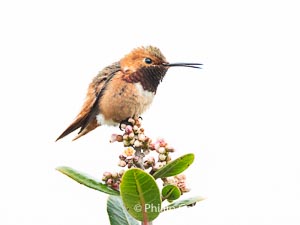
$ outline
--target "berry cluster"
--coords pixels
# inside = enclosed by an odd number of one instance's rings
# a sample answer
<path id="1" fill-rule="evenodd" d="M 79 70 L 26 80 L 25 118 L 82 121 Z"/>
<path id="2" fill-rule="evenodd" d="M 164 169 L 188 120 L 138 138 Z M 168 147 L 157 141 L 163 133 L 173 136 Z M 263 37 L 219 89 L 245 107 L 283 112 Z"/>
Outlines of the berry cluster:
<path id="1" fill-rule="evenodd" d="M 180 174 L 178 175 L 177 175 L 173 177 L 169 177 L 164 179 L 164 185 L 171 184 L 177 186 L 180 190 L 182 194 L 190 191 L 190 189 L 191 188 L 187 187 L 186 180 L 186 176 L 184 174 Z"/>
<path id="2" fill-rule="evenodd" d="M 117 173 L 118 172 L 112 172 L 114 173 L 109 172 L 105 172 L 103 175 L 102 180 L 103 181 L 107 184 L 106 185 L 114 189 L 119 190 L 119 186 L 121 181 L 121 179 L 125 171 L 123 170 L 121 170 L 121 171 Z"/>
<path id="3" fill-rule="evenodd" d="M 151 139 L 148 138 L 144 133 L 144 128 L 141 127 L 141 123 L 139 118 L 134 119 L 130 118 L 129 117 L 128 122 L 121 124 L 121 129 L 125 130 L 123 135 L 113 134 L 111 138 L 110 142 L 116 142 L 114 141 L 123 142 L 124 147 L 128 147 L 130 146 L 134 148 L 138 148 L 144 151 L 148 151 L 149 147 L 150 142 L 151 144 Z"/>
<path id="4" fill-rule="evenodd" d="M 170 161 L 171 161 L 171 158 L 169 154 L 170 153 L 175 151 L 173 147 L 169 146 L 165 141 L 164 139 L 160 138 L 155 142 L 151 142 L 149 148 L 150 150 L 155 151 L 158 153 L 158 159 L 156 163 L 153 157 L 150 157 L 150 164 L 149 161 L 149 157 L 146 161 L 146 166 L 144 167 L 152 167 L 153 171 L 156 171 L 166 164 Z"/>
<path id="5" fill-rule="evenodd" d="M 136 167 L 140 168 L 144 170 L 149 169 L 151 174 L 152 174 L 159 169 L 164 166 L 171 161 L 170 153 L 175 152 L 174 148 L 169 145 L 164 139 L 160 138 L 154 142 L 148 137 L 144 133 L 144 128 L 141 127 L 141 122 L 139 118 L 130 118 L 125 123 L 121 124 L 120 128 L 124 131 L 123 135 L 116 134 L 112 134 L 110 142 L 122 142 L 125 148 L 122 154 L 119 155 L 119 161 L 118 166 L 127 168 Z M 124 170 L 120 171 L 122 172 L 116 173 L 104 172 L 102 180 L 109 186 L 115 189 L 118 189 Z M 176 185 L 180 189 L 182 193 L 190 191 L 186 186 L 185 177 L 184 175 L 177 175 L 177 176 L 169 178 L 164 179 L 164 184 L 172 184 Z M 157 153 L 157 159 L 153 156 L 149 154 L 149 152 Z M 145 157 L 148 153 L 150 156 Z"/>

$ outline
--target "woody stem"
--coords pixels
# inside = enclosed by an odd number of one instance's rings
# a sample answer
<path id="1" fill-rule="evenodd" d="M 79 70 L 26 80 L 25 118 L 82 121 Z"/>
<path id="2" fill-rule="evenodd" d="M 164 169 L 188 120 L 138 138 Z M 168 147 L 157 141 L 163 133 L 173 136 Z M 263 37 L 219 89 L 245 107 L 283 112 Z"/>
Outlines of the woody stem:
<path id="1" fill-rule="evenodd" d="M 145 154 L 141 152 L 141 148 L 137 148 L 136 146 L 135 151 L 135 157 L 137 158 L 137 162 L 136 160 L 135 163 L 136 167 L 141 168 L 139 169 L 145 170 L 143 163 L 143 159 L 145 155 L 143 155 Z"/>

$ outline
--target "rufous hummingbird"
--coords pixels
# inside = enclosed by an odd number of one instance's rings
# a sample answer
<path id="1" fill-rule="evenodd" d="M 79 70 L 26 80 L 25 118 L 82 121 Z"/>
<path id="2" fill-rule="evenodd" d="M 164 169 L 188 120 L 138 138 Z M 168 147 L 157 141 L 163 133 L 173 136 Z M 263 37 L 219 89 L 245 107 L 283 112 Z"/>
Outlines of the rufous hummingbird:
<path id="1" fill-rule="evenodd" d="M 121 60 L 110 65 L 101 70 L 89 85 L 85 101 L 80 112 L 71 124 L 56 140 L 56 141 L 64 137 L 74 131 L 80 128 L 78 135 L 72 140 L 76 140 L 101 125 L 117 125 L 129 118 L 133 118 L 141 115 L 150 105 L 156 93 L 158 86 L 164 77 L 167 71 L 170 67 L 177 66 L 197 68 L 203 64 L 197 63 L 168 63 L 165 57 L 157 47 L 149 46 L 134 49 L 128 54 L 124 56 Z"/>

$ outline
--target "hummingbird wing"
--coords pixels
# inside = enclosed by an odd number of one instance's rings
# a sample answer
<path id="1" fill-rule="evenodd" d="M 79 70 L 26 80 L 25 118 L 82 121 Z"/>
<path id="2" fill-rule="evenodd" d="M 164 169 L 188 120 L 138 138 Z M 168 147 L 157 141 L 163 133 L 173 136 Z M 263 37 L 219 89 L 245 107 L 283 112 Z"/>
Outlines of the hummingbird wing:
<path id="1" fill-rule="evenodd" d="M 80 112 L 75 119 L 69 126 L 56 140 L 57 141 L 71 133 L 77 129 L 80 128 L 78 135 L 72 140 L 75 140 L 89 132 L 99 126 L 96 120 L 96 115 L 98 115 L 99 111 L 97 104 L 107 84 L 116 73 L 121 70 L 119 62 L 116 62 L 111 65 L 106 67 L 98 73 L 98 74 L 89 85 L 88 90 L 85 101 L 82 107 Z"/>

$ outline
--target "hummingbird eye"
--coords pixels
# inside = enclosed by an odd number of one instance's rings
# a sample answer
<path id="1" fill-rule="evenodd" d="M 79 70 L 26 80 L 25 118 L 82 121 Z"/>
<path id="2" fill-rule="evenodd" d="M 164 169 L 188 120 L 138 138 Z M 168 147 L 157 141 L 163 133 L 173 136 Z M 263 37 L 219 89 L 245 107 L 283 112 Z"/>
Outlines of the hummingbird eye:
<path id="1" fill-rule="evenodd" d="M 144 58 L 144 62 L 147 64 L 151 64 L 152 63 L 152 59 L 150 58 Z"/>

